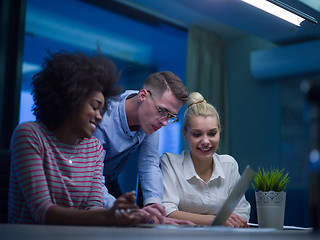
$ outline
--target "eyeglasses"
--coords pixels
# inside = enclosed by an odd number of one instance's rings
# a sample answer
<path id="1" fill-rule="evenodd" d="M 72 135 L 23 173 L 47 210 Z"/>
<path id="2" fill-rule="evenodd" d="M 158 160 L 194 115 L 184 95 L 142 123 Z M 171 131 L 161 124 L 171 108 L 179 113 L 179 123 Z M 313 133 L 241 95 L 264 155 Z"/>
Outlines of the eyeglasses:
<path id="1" fill-rule="evenodd" d="M 159 114 L 162 117 L 160 118 L 167 119 L 168 121 L 168 123 L 174 123 L 179 121 L 179 117 L 178 119 L 177 115 L 170 113 L 167 109 L 163 109 L 159 108 L 159 107 L 156 103 L 152 95 L 151 91 L 147 90 L 148 93 L 150 94 L 151 98 L 153 101 L 157 109 Z"/>

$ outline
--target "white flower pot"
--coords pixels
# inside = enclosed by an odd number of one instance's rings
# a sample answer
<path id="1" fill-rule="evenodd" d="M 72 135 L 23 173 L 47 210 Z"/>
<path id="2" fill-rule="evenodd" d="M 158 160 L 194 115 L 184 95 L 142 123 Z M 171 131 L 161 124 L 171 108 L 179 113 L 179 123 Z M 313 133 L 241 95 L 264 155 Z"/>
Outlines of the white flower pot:
<path id="1" fill-rule="evenodd" d="M 266 192 L 258 191 L 260 192 L 255 192 L 258 223 L 258 224 L 260 228 L 275 228 L 279 230 L 283 230 L 284 220 L 285 210 L 286 192 L 276 192 L 272 191 Z"/>

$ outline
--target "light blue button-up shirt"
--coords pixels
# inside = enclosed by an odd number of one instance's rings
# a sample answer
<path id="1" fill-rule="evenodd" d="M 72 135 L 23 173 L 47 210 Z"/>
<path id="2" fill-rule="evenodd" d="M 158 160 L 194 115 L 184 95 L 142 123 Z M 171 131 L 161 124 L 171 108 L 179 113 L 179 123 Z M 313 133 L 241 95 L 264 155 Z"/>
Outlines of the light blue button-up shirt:
<path id="1" fill-rule="evenodd" d="M 151 135 L 145 134 L 141 128 L 137 131 L 131 132 L 128 125 L 125 109 L 125 100 L 130 95 L 139 93 L 135 91 L 128 90 L 119 96 L 113 99 L 108 105 L 109 110 L 105 113 L 101 122 L 97 128 L 94 134 L 100 141 L 104 149 L 105 153 L 103 173 L 103 197 L 104 207 L 108 208 L 112 206 L 115 200 L 113 196 L 108 193 L 104 183 L 109 183 L 115 180 L 123 169 L 125 164 L 132 154 L 133 155 L 138 150 L 138 171 L 139 173 L 142 192 L 144 199 L 143 204 L 145 205 L 151 203 L 162 203 L 163 184 L 162 175 L 159 164 L 160 164 L 160 157 L 158 152 L 159 138 L 159 133 L 156 132 Z"/>

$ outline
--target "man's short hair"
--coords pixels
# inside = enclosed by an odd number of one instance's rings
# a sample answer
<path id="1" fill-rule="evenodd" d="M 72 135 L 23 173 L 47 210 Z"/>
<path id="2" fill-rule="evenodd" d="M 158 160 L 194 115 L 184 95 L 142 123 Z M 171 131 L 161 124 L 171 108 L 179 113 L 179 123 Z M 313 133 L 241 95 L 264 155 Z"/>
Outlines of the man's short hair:
<path id="1" fill-rule="evenodd" d="M 160 97 L 167 91 L 171 91 L 175 97 L 184 103 L 186 103 L 188 99 L 188 93 L 186 88 L 178 76 L 177 76 L 173 73 L 169 71 L 164 71 L 162 72 L 157 72 L 150 74 L 143 84 L 142 88 L 145 88 L 149 90 L 152 90 L 153 93 L 159 97 Z"/>

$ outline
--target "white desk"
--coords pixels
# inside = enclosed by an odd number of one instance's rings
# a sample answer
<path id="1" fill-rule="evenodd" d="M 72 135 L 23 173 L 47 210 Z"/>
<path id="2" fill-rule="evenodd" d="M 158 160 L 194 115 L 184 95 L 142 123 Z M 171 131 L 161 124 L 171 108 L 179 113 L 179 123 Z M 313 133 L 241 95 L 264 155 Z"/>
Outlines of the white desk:
<path id="1" fill-rule="evenodd" d="M 259 231 L 258 229 L 244 230 L 246 231 L 218 228 L 203 229 L 195 228 L 186 228 L 182 229 L 170 228 L 131 228 L 109 227 L 56 226 L 34 225 L 26 225 L 0 224 L 0 239 L 3 240 L 82 240 L 86 239 L 91 240 L 109 240 L 107 239 L 118 240 L 126 239 L 135 240 L 142 240 L 146 239 L 151 240 L 187 240 L 191 239 L 202 240 L 245 240 L 249 239 L 256 240 L 262 239 L 263 240 L 284 240 L 288 239 L 293 240 L 297 239 L 310 240 L 320 239 L 320 235 L 309 231 L 298 230 L 276 231 Z"/>

